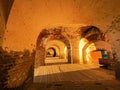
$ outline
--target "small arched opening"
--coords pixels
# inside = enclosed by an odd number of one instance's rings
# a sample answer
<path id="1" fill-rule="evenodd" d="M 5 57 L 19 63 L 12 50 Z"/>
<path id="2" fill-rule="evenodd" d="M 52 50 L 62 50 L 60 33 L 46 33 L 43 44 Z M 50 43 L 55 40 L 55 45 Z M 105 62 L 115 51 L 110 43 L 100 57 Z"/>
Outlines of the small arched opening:
<path id="1" fill-rule="evenodd" d="M 56 49 L 52 47 L 51 47 L 47 49 L 46 53 L 46 57 L 56 57 Z"/>

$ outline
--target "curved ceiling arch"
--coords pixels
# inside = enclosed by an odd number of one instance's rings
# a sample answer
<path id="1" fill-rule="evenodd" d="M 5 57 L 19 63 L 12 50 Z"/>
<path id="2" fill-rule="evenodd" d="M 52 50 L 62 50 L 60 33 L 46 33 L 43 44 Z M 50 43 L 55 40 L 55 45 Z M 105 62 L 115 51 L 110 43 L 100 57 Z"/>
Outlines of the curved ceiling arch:
<path id="1" fill-rule="evenodd" d="M 42 32 L 41 31 L 37 39 L 36 46 L 36 55 L 35 60 L 36 64 L 40 64 L 39 65 L 35 65 L 36 67 L 40 65 L 44 65 L 45 63 L 45 56 L 46 58 L 45 54 L 46 50 L 45 49 L 46 42 L 50 40 L 59 40 L 63 42 L 66 46 L 68 51 L 68 63 L 69 63 L 73 62 L 71 60 L 71 47 L 70 42 L 62 33 L 62 29 L 56 28 L 52 29 L 43 29 Z"/>

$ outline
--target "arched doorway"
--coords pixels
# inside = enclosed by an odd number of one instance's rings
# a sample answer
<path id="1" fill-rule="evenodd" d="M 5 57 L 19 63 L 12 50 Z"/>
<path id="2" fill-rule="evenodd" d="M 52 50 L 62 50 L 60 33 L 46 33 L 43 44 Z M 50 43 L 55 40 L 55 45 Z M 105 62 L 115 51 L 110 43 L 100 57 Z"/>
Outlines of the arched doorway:
<path id="1" fill-rule="evenodd" d="M 39 34 L 36 45 L 36 50 L 35 63 L 35 67 L 37 67 L 41 65 L 45 65 L 46 51 L 45 46 L 47 42 L 47 41 L 52 40 L 59 40 L 63 42 L 66 46 L 68 51 L 68 63 L 71 63 L 71 48 L 69 40 L 63 35 L 62 36 L 61 29 L 59 29 L 53 28 L 55 29 L 46 30 L 48 29 L 43 29 L 41 33 Z"/>
<path id="2" fill-rule="evenodd" d="M 99 60 L 101 59 L 105 59 L 103 60 L 107 59 L 111 60 L 112 59 L 112 55 L 111 46 L 110 44 L 104 41 L 99 41 L 101 40 L 94 42 L 85 44 L 85 45 L 82 50 L 84 51 L 82 51 L 83 53 L 83 62 L 86 63 L 94 63 L 99 64 Z"/>
<path id="3" fill-rule="evenodd" d="M 109 59 L 112 59 L 112 54 L 111 45 L 107 42 L 105 41 L 105 37 L 103 35 L 102 31 L 100 31 L 97 27 L 93 26 L 86 26 L 88 27 L 84 27 L 84 29 L 82 33 L 82 40 L 81 38 L 79 48 L 82 48 L 78 51 L 80 52 L 81 60 L 83 60 L 82 62 L 86 64 L 93 63 L 98 63 L 99 65 L 99 59 L 102 58 L 102 51 L 104 50 L 108 52 L 109 54 Z"/>

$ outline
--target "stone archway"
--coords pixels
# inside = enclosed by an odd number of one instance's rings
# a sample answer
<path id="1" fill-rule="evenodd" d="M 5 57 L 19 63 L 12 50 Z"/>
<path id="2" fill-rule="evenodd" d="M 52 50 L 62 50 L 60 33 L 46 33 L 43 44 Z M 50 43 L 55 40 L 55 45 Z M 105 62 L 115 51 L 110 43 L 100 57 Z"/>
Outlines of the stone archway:
<path id="1" fill-rule="evenodd" d="M 39 34 L 36 44 L 36 50 L 35 63 L 35 67 L 37 67 L 41 65 L 45 65 L 45 61 L 46 53 L 45 54 L 46 51 L 45 46 L 47 41 L 52 40 L 59 40 L 63 42 L 67 47 L 68 53 L 68 63 L 71 63 L 71 48 L 69 40 L 63 35 L 62 35 L 61 31 L 62 33 L 61 29 L 59 29 L 53 28 L 55 29 L 46 30 L 48 29 L 43 29 L 41 33 Z"/>
<path id="2" fill-rule="evenodd" d="M 81 36 L 80 45 L 81 46 L 83 46 L 78 48 L 81 48 L 79 52 L 80 52 L 82 62 L 84 63 L 88 63 L 86 55 L 87 55 L 90 56 L 88 55 L 89 51 L 86 52 L 86 50 L 91 44 L 93 47 L 92 43 L 97 42 L 95 41 L 102 40 L 103 39 L 102 34 L 103 33 L 99 30 L 100 29 L 94 26 L 90 25 L 91 26 L 87 26 L 81 27 L 81 31 L 80 32 Z M 93 48 L 92 46 L 91 51 L 92 49 L 95 50 L 94 46 Z M 85 44 L 83 45 L 81 45 L 81 44 Z"/>
<path id="3" fill-rule="evenodd" d="M 82 48 L 81 51 L 82 49 L 82 57 L 83 63 L 87 63 L 88 62 L 87 59 L 86 55 L 91 56 L 87 54 L 89 53 L 90 55 L 90 52 L 97 50 L 105 50 L 109 52 L 112 53 L 110 44 L 105 41 L 105 39 L 106 39 L 104 34 L 103 34 L 101 30 L 100 32 L 100 29 L 94 26 L 85 26 L 87 27 L 82 27 L 82 34 L 81 34 L 83 39 L 84 37 L 86 40 L 85 44 Z M 91 48 L 91 50 L 87 50 L 90 49 Z M 111 54 L 109 55 L 112 56 Z"/>

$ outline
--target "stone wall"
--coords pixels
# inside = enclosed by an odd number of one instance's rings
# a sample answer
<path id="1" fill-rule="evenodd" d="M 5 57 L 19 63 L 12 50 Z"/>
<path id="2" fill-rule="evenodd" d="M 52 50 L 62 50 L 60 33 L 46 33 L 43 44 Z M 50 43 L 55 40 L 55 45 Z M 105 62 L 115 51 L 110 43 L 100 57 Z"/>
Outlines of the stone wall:
<path id="1" fill-rule="evenodd" d="M 11 1 L 5 0 L 0 0 L 0 46 L 2 46 L 3 39 L 4 40 L 6 40 L 6 38 L 4 38 L 4 35 L 7 22 L 8 18 L 12 5 L 14 1 L 15 0 L 9 0 Z"/>
<path id="2" fill-rule="evenodd" d="M 14 90 L 12 89 L 18 90 L 18 89 L 22 90 L 26 88 L 27 88 L 27 87 L 31 82 L 32 84 L 33 79 L 34 67 L 34 61 L 33 57 L 24 56 L 22 57 L 14 56 L 14 57 L 9 54 L 6 52 L 2 52 L 0 57 L 1 58 L 0 65 L 0 86 L 1 90 L 4 89 L 2 90 L 7 89 L 9 89 Z"/>
<path id="3" fill-rule="evenodd" d="M 2 46 L 3 39 L 5 27 L 5 21 L 3 11 L 1 6 L 0 4 L 0 46 Z M 1 1 L 0 3 L 1 4 Z"/>
<path id="4" fill-rule="evenodd" d="M 115 61 L 115 66 L 116 78 L 120 80 L 120 51 L 119 53 L 120 49 L 120 35 L 119 37 L 120 33 L 120 15 L 118 15 L 114 17 L 111 23 L 108 27 L 106 31 L 106 33 L 108 36 L 108 37 L 107 41 L 112 45 L 113 57 Z"/>

